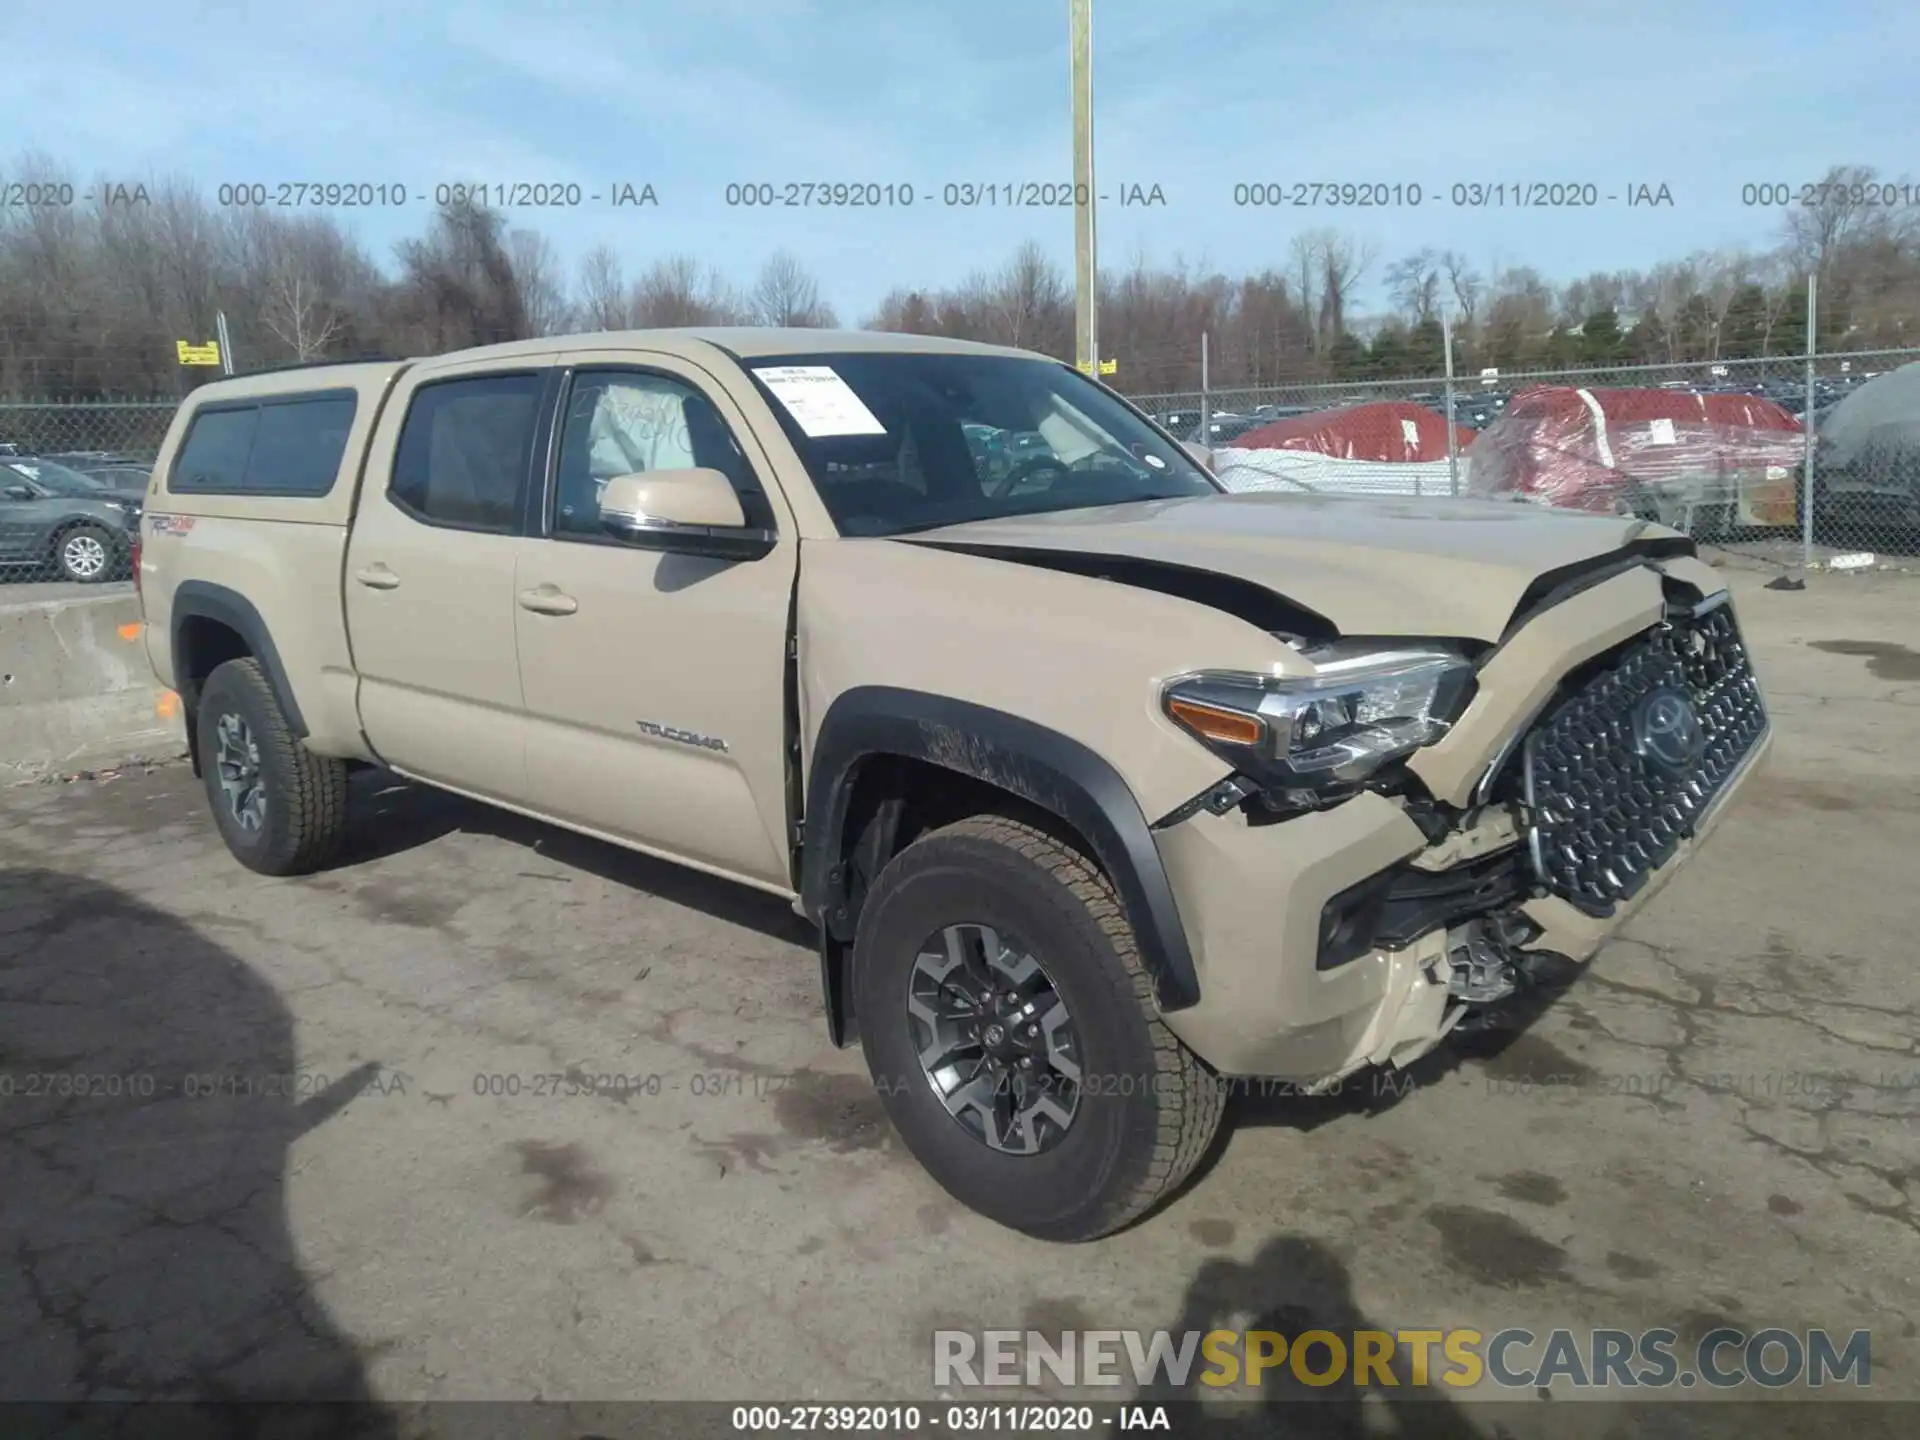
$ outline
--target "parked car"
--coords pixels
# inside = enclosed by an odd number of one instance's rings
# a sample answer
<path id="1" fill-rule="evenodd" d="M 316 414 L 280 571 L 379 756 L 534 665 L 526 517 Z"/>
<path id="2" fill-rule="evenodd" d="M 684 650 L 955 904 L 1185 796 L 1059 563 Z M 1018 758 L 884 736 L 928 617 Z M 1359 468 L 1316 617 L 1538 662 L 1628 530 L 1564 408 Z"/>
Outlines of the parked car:
<path id="1" fill-rule="evenodd" d="M 276 876 L 326 866 L 347 833 L 349 770 L 374 765 L 783 897 L 816 926 L 828 1036 L 862 1048 L 880 1100 L 906 1147 L 963 1204 L 1036 1236 L 1081 1241 L 1122 1227 L 1183 1182 L 1209 1148 L 1232 1076 L 1323 1088 L 1372 1065 L 1408 1065 L 1537 980 L 1576 968 L 1683 864 L 1771 741 L 1766 711 L 1723 580 L 1682 536 L 1637 522 L 1498 503 L 1226 494 L 1192 454 L 1070 365 L 1019 351 L 919 335 L 722 328 L 550 337 L 421 359 L 219 380 L 193 390 L 170 425 L 140 540 L 145 646 L 158 678 L 180 696 L 215 827 L 240 864 Z M 1041 436 L 1052 466 L 1023 486 L 991 487 L 962 427 Z"/>
<path id="2" fill-rule="evenodd" d="M 128 576 L 144 498 L 144 489 L 90 476 L 43 457 L 15 454 L 0 456 L 0 567 L 15 574 L 28 569 L 41 578 L 94 583 Z"/>
<path id="3" fill-rule="evenodd" d="M 1818 538 L 1846 543 L 1879 537 L 1879 544 L 1906 549 L 1920 537 L 1920 361 L 1870 379 L 1816 415 L 1813 516 Z"/>
<path id="4" fill-rule="evenodd" d="M 1204 427 L 1197 426 L 1185 437 L 1189 442 L 1210 446 L 1226 445 L 1249 430 L 1269 422 L 1270 417 L 1262 415 L 1246 415 L 1221 412 L 1214 415 Z"/>
<path id="5" fill-rule="evenodd" d="M 1456 467 L 1464 484 L 1464 457 L 1476 435 L 1458 424 L 1453 431 L 1454 455 L 1451 460 L 1445 418 L 1428 407 L 1402 399 L 1272 419 L 1236 437 L 1229 446 L 1215 448 L 1213 470 L 1226 488 L 1237 493 L 1296 488 L 1322 493 L 1350 493 L 1383 496 L 1440 496 L 1454 493 Z"/>
<path id="6" fill-rule="evenodd" d="M 109 452 L 57 452 L 46 454 L 42 458 L 108 483 L 116 489 L 136 489 L 144 492 L 151 473 L 151 464 L 135 456 Z"/>
<path id="7" fill-rule="evenodd" d="M 1524 393 L 1475 440 L 1469 490 L 1476 495 L 1514 497 L 1558 507 L 1607 514 L 1635 514 L 1698 536 L 1723 540 L 1742 530 L 1791 526 L 1795 519 L 1794 468 L 1806 449 L 1802 426 L 1779 406 L 1755 396 L 1657 388 L 1539 386 Z"/>

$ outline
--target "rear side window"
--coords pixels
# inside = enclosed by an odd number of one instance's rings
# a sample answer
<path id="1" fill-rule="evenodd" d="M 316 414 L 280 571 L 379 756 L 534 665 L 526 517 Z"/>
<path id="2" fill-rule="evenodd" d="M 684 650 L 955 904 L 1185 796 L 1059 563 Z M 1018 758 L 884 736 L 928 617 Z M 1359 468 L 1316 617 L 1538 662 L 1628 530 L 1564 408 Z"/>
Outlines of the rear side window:
<path id="1" fill-rule="evenodd" d="M 358 402 L 353 391 L 335 392 L 206 409 L 195 415 L 173 470 L 169 488 L 176 493 L 235 493 L 319 498 L 330 492 L 338 474 Z"/>
<path id="2" fill-rule="evenodd" d="M 389 487 L 389 498 L 421 521 L 467 529 L 508 532 L 515 528 L 522 491 L 530 475 L 532 446 L 545 378 L 538 373 L 473 377 L 424 385 L 416 392 L 403 425 Z"/>
<path id="3" fill-rule="evenodd" d="M 201 411 L 193 420 L 173 471 L 170 489 L 176 492 L 240 491 L 258 419 L 258 407 L 248 406 L 243 408 Z"/>
<path id="4" fill-rule="evenodd" d="M 329 493 L 337 477 L 355 415 L 356 398 L 349 395 L 261 406 L 243 486 L 249 491 L 319 496 Z"/>

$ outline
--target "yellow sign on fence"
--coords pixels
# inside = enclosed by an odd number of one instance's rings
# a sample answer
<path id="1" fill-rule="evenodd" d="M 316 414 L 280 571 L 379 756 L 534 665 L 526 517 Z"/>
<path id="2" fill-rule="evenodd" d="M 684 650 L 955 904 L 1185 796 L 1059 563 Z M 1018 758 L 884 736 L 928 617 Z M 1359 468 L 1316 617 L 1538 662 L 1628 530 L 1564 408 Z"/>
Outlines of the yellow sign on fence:
<path id="1" fill-rule="evenodd" d="M 217 342 L 209 342 L 201 346 L 182 340 L 176 342 L 178 361 L 182 366 L 219 366 L 221 362 L 219 346 Z"/>
<path id="2" fill-rule="evenodd" d="M 1101 360 L 1098 366 L 1099 373 L 1103 375 L 1112 375 L 1117 374 L 1117 360 Z M 1092 374 L 1092 368 L 1083 362 L 1078 367 L 1083 373 Z"/>

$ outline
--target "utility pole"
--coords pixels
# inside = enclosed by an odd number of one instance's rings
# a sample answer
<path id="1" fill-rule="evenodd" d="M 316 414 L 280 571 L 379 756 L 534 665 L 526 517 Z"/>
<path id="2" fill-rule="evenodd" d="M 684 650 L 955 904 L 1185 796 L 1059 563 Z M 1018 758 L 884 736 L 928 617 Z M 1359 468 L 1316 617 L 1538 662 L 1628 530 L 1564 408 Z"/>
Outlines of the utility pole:
<path id="1" fill-rule="evenodd" d="M 1456 440 L 1455 417 L 1455 384 L 1451 316 L 1450 308 L 1442 306 L 1441 319 L 1443 338 L 1444 388 L 1444 405 L 1450 484 L 1450 493 L 1456 496 L 1460 493 L 1459 478 L 1459 458 Z"/>
<path id="2" fill-rule="evenodd" d="M 1211 439 L 1210 418 L 1211 414 L 1210 391 L 1209 332 L 1203 331 L 1201 337 L 1200 355 L 1201 359 L 1201 381 L 1200 414 L 1197 443 L 1209 446 Z"/>
<path id="3" fill-rule="evenodd" d="M 1807 277 L 1805 365 L 1805 407 L 1802 419 L 1804 434 L 1803 470 L 1801 488 L 1802 514 L 1802 571 L 1811 569 L 1814 539 L 1815 461 L 1817 439 L 1815 417 L 1816 393 L 1817 269 Z"/>
<path id="4" fill-rule="evenodd" d="M 1091 0 L 1070 0 L 1070 73 L 1073 135 L 1073 167 L 1075 192 L 1076 362 L 1081 371 L 1098 377 L 1099 364 L 1096 309 L 1097 296 L 1096 201 L 1093 143 Z"/>

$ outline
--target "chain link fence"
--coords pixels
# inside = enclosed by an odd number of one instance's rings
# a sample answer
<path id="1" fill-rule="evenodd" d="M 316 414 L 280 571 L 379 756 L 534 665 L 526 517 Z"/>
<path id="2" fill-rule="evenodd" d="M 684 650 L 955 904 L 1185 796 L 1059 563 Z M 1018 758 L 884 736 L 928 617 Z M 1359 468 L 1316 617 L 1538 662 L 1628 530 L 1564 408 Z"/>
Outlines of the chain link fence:
<path id="1" fill-rule="evenodd" d="M 1911 560 L 1920 548 L 1920 349 L 1647 366 L 1483 373 L 1135 395 L 1131 398 L 1180 438 L 1209 445 L 1228 488 L 1409 496 L 1496 496 L 1593 511 L 1642 514 L 1710 543 L 1785 565 L 1859 564 L 1858 554 Z"/>
<path id="2" fill-rule="evenodd" d="M 1229 488 L 1366 493 L 1384 496 L 1495 495 L 1578 509 L 1643 514 L 1714 544 L 1787 566 L 1858 563 L 1861 552 L 1891 560 L 1920 554 L 1920 349 L 1637 367 L 1506 372 L 1133 395 L 1132 399 L 1180 437 L 1211 446 Z M 176 406 L 172 401 L 61 403 L 0 400 L 0 582 L 99 582 L 126 579 L 145 481 Z"/>
<path id="3" fill-rule="evenodd" d="M 0 402 L 0 600 L 17 584 L 48 581 L 91 584 L 130 580 L 132 547 L 151 467 L 176 408 L 172 401 L 71 403 Z"/>

